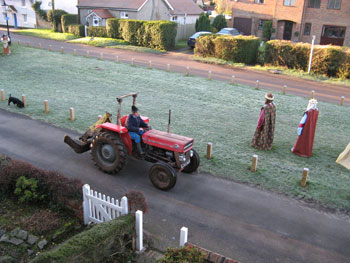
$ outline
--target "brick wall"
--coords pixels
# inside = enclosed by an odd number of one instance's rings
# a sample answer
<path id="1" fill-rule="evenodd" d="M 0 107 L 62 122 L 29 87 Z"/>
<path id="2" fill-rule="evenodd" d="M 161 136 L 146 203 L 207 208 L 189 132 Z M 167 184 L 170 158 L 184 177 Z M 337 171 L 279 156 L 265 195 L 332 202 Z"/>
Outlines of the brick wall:
<path id="1" fill-rule="evenodd" d="M 209 263 L 240 263 L 240 262 L 229 258 L 213 252 L 200 247 L 190 243 L 186 243 L 185 247 L 186 246 L 191 248 L 193 247 L 198 249 L 203 253 L 206 255 L 206 261 Z"/>

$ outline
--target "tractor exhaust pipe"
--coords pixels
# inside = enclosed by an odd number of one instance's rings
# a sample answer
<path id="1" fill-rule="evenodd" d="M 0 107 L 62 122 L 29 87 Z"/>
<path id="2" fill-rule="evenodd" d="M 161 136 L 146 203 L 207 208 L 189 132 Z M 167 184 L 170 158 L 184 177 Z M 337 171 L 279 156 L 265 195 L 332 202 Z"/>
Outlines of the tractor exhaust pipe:
<path id="1" fill-rule="evenodd" d="M 168 133 L 170 133 L 171 117 L 171 111 L 169 108 L 169 115 L 168 128 Z"/>

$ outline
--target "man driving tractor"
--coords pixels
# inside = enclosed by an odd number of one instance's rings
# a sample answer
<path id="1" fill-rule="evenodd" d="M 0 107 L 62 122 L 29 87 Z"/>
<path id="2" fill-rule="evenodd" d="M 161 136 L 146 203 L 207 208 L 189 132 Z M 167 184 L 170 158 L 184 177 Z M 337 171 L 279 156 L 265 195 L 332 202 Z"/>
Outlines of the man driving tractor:
<path id="1" fill-rule="evenodd" d="M 141 136 L 145 133 L 145 129 L 147 129 L 150 127 L 141 119 L 138 108 L 136 106 L 132 106 L 132 112 L 128 117 L 127 124 L 127 128 L 129 132 L 130 137 L 135 141 L 138 152 L 139 152 L 140 156 L 144 156 L 144 153 L 141 146 Z"/>

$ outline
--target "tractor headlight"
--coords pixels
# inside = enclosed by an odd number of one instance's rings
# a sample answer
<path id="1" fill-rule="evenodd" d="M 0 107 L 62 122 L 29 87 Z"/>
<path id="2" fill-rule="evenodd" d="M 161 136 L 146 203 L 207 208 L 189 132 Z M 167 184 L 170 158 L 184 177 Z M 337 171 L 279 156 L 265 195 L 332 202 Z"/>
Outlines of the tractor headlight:
<path id="1" fill-rule="evenodd" d="M 191 151 L 190 149 L 190 157 L 193 157 L 193 153 L 194 154 L 192 149 Z"/>
<path id="2" fill-rule="evenodd" d="M 184 154 L 180 154 L 179 157 L 179 161 L 183 163 L 184 162 L 186 162 L 186 156 Z"/>

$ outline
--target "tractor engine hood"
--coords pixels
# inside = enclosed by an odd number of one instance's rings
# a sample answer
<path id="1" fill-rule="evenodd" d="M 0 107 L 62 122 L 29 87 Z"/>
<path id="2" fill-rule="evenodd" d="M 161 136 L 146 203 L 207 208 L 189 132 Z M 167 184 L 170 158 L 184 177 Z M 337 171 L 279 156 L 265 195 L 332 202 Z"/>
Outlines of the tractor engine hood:
<path id="1" fill-rule="evenodd" d="M 168 150 L 175 152 L 179 152 L 181 153 L 186 152 L 191 149 L 192 149 L 193 145 L 193 139 L 187 137 L 174 134 L 156 130 L 153 129 L 143 134 L 142 138 L 144 143 L 149 145 Z"/>

